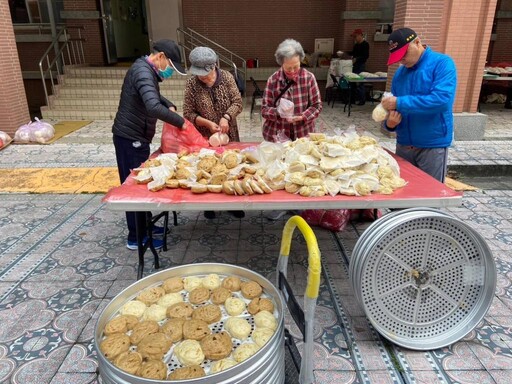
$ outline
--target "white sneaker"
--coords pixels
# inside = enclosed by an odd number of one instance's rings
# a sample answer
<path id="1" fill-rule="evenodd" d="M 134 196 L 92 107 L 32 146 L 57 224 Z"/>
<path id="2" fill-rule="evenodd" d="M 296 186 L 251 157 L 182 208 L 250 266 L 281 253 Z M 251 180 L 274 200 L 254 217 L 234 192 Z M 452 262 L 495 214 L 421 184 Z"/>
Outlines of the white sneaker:
<path id="1" fill-rule="evenodd" d="M 278 220 L 287 214 L 287 211 L 277 210 L 273 210 L 271 211 L 267 211 L 264 216 L 269 220 L 276 221 Z"/>

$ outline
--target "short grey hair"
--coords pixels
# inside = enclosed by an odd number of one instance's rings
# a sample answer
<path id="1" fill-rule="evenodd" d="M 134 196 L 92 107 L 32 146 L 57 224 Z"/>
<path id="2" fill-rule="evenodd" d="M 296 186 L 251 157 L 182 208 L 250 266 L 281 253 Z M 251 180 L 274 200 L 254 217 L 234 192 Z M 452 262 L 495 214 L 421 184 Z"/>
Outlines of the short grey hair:
<path id="1" fill-rule="evenodd" d="M 302 45 L 297 41 L 293 39 L 287 39 L 281 42 L 276 50 L 275 54 L 276 62 L 280 65 L 282 65 L 285 59 L 288 59 L 298 55 L 301 61 L 304 59 L 305 55 Z"/>

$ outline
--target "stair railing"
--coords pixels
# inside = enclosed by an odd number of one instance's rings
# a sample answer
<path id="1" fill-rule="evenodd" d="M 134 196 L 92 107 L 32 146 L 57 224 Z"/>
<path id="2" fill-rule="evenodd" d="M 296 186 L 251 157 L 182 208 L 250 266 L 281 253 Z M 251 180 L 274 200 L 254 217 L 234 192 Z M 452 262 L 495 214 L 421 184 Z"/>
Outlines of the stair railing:
<path id="1" fill-rule="evenodd" d="M 219 57 L 219 61 L 233 68 L 235 78 L 238 79 L 239 74 L 243 75 L 244 82 L 247 82 L 247 68 L 245 59 L 212 40 L 190 28 L 177 28 L 178 43 L 184 50 L 184 62 L 187 68 L 188 53 L 197 46 L 206 46 L 211 48 L 216 52 Z M 247 89 L 245 85 L 243 89 Z"/>
<path id="2" fill-rule="evenodd" d="M 47 107 L 51 109 L 50 101 L 46 79 L 50 79 L 52 95 L 56 93 L 55 88 L 56 83 L 63 72 L 63 66 L 68 65 L 79 65 L 85 63 L 85 59 L 83 47 L 83 43 L 86 39 L 82 37 L 82 31 L 85 27 L 72 27 L 68 26 L 62 28 L 43 55 L 38 64 L 41 76 Z M 77 32 L 77 37 L 73 37 L 69 34 L 68 29 L 75 29 Z"/>

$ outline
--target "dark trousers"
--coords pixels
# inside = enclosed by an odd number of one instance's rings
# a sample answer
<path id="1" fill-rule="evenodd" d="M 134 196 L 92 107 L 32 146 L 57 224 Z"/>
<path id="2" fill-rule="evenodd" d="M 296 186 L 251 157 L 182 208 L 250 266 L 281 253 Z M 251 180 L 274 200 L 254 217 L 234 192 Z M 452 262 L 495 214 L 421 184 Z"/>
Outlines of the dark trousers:
<path id="1" fill-rule="evenodd" d="M 365 102 L 366 100 L 366 93 L 365 88 L 363 83 L 356 83 L 356 88 L 355 92 L 356 96 L 355 102 Z M 358 74 L 365 71 L 365 63 L 361 63 L 363 64 L 357 64 L 353 66 L 353 73 Z"/>
<path id="2" fill-rule="evenodd" d="M 149 158 L 150 152 L 150 144 L 124 138 L 114 135 L 113 140 L 118 168 L 119 176 L 122 184 L 130 174 L 131 170 L 138 167 Z M 136 221 L 134 212 L 126 212 L 127 225 L 129 230 L 128 241 L 132 242 L 136 242 Z"/>

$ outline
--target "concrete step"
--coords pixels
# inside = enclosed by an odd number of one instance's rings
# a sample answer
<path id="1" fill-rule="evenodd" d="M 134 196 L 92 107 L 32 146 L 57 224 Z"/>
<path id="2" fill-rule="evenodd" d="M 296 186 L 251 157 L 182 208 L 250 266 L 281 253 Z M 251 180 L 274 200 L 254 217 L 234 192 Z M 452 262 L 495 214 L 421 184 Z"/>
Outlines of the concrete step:
<path id="1" fill-rule="evenodd" d="M 57 92 L 58 98 L 65 97 L 74 97 L 97 98 L 115 98 L 118 102 L 121 92 L 121 87 L 112 86 L 98 87 L 74 87 L 66 85 L 64 86 L 60 85 Z M 174 99 L 183 99 L 184 95 L 184 88 L 161 88 L 160 90 L 162 95 L 174 102 Z"/>
<path id="2" fill-rule="evenodd" d="M 71 77 L 65 75 L 62 79 L 61 83 L 67 86 L 90 87 L 90 86 L 97 87 L 109 87 L 116 86 L 121 88 L 124 80 L 124 78 L 91 78 Z M 169 88 L 184 88 L 186 83 L 186 79 L 180 79 L 174 80 L 170 79 L 172 80 L 162 82 L 159 85 L 161 89 Z"/>
<path id="3" fill-rule="evenodd" d="M 52 109 L 71 108 L 82 108 L 89 109 L 96 108 L 102 110 L 108 110 L 117 109 L 119 102 L 119 97 L 115 98 L 91 98 L 69 97 L 60 97 L 53 100 Z M 172 102 L 181 110 L 183 103 L 183 99 L 172 99 Z"/>

